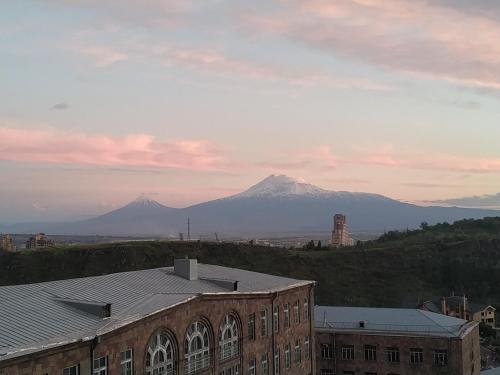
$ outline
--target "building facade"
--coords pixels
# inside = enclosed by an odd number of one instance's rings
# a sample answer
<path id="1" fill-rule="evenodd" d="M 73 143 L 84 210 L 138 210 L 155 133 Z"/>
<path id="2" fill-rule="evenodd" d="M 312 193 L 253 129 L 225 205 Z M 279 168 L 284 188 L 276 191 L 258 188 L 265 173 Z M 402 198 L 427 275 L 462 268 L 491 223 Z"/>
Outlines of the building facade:
<path id="1" fill-rule="evenodd" d="M 469 302 L 468 298 L 464 296 L 448 296 L 450 297 L 435 298 L 424 302 L 418 307 L 424 310 L 430 311 L 467 320 L 471 320 L 488 325 L 492 328 L 496 327 L 495 319 L 496 309 L 492 306 L 488 304 L 481 304 Z"/>
<path id="2" fill-rule="evenodd" d="M 316 306 L 315 311 L 316 343 L 316 374 L 323 375 L 478 375 L 480 370 L 479 324 L 416 309 L 390 309 Z"/>
<path id="3" fill-rule="evenodd" d="M 0 234 L 0 249 L 2 249 L 5 251 L 16 251 L 16 246 L 13 242 L 13 241 L 12 237 L 8 234 Z"/>
<path id="4" fill-rule="evenodd" d="M 1 287 L 0 294 L 11 306 L 11 327 L 0 327 L 0 375 L 74 375 L 87 374 L 98 375 L 145 374 L 149 375 L 200 374 L 234 375 L 253 374 L 282 374 L 301 375 L 314 373 L 313 302 L 314 283 L 278 277 L 222 267 L 199 264 L 192 260 L 178 260 L 174 267 L 23 286 Z M 26 325 L 14 335 L 12 330 L 22 317 L 13 315 L 23 290 L 39 299 L 49 298 L 39 308 L 44 309 L 49 305 L 50 316 L 41 310 L 32 315 L 39 321 L 33 323 L 32 338 Z M 16 337 L 3 336 L 9 332 Z"/>
<path id="5" fill-rule="evenodd" d="M 30 238 L 26 243 L 26 248 L 28 249 L 32 249 L 54 246 L 56 242 L 50 239 L 43 233 L 39 233 L 35 235 L 30 237 Z"/>
<path id="6" fill-rule="evenodd" d="M 331 240 L 331 246 L 336 248 L 342 246 L 354 246 L 354 240 L 350 236 L 347 226 L 347 220 L 345 215 L 339 214 L 335 214 L 333 220 L 333 228 Z"/>

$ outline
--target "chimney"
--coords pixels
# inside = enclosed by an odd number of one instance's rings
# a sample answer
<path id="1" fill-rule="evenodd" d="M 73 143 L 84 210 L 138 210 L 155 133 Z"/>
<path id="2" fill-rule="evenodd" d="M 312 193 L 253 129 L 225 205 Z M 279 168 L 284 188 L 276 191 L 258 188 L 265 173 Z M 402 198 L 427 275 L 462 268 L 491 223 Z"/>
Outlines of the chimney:
<path id="1" fill-rule="evenodd" d="M 188 280 L 198 280 L 198 268 L 197 259 L 174 259 L 174 272 L 175 274 Z"/>

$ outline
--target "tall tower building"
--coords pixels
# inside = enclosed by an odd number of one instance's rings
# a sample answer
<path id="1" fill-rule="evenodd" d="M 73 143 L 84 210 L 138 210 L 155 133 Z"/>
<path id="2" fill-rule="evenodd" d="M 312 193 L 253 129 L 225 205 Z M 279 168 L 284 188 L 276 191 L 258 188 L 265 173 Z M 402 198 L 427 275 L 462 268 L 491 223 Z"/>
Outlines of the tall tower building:
<path id="1" fill-rule="evenodd" d="M 347 227 L 347 223 L 346 216 L 342 214 L 335 214 L 333 220 L 333 227 L 331 243 L 332 247 L 349 246 L 354 246 L 354 240 L 350 236 Z"/>

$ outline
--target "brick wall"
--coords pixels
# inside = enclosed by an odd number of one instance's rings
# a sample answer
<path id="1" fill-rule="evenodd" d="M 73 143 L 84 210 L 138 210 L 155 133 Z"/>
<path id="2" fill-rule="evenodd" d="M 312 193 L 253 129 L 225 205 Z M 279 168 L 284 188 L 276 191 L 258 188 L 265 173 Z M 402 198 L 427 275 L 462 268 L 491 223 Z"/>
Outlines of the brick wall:
<path id="1" fill-rule="evenodd" d="M 273 374 L 273 365 L 274 349 L 278 348 L 280 352 L 280 374 L 305 375 L 313 373 L 314 363 L 314 341 L 312 333 L 312 314 L 314 303 L 312 285 L 269 294 L 204 295 L 186 303 L 143 319 L 101 336 L 95 345 L 94 358 L 107 357 L 109 375 L 120 374 L 120 353 L 128 349 L 133 349 L 133 360 L 134 374 L 145 374 L 145 362 L 147 346 L 151 336 L 160 330 L 167 330 L 174 336 L 177 343 L 177 373 L 183 374 L 185 363 L 184 357 L 186 332 L 193 321 L 203 319 L 210 328 L 211 367 L 204 373 L 217 374 L 225 367 L 239 365 L 239 375 L 248 374 L 249 360 L 256 359 L 256 373 L 261 374 L 261 358 L 263 354 L 268 353 L 269 374 Z M 32 356 L 28 355 L 19 359 L 0 362 L 0 375 L 60 375 L 64 368 L 80 362 L 82 375 L 89 374 L 90 350 L 91 342 L 72 347 L 62 348 L 53 353 L 45 352 Z M 241 355 L 224 362 L 219 361 L 219 329 L 225 315 L 231 312 L 239 317 L 239 324 Z M 269 336 L 261 337 L 260 312 L 267 308 Z M 255 313 L 255 340 L 249 340 L 248 315 Z M 293 353 L 290 368 L 286 370 L 284 348 L 289 342 Z M 273 328 L 273 306 L 279 306 L 279 328 L 276 334 Z M 287 302 L 290 306 L 290 328 L 284 328 L 284 306 Z M 301 360 L 295 362 L 294 354 L 296 338 L 300 338 Z M 293 305 L 299 300 L 300 322 L 295 324 Z M 310 350 L 307 356 L 303 345 L 307 336 L 310 340 Z M 304 302 L 308 299 L 308 311 L 309 319 L 304 320 Z"/>
<path id="2" fill-rule="evenodd" d="M 316 373 L 320 375 L 322 369 L 333 369 L 337 375 L 351 371 L 355 374 L 375 373 L 379 374 L 418 375 L 428 375 L 432 374 L 447 375 L 478 375 L 480 366 L 479 341 L 478 327 L 476 327 L 462 340 L 431 337 L 411 337 L 407 336 L 349 333 L 331 333 L 323 331 L 316 332 L 316 346 L 317 368 Z M 434 364 L 434 349 L 443 349 L 448 351 L 448 366 L 438 366 Z M 410 363 L 410 348 L 423 348 L 423 363 L 414 365 Z M 386 360 L 385 349 L 389 347 L 395 347 L 399 348 L 400 361 L 395 363 Z M 332 359 L 323 359 L 321 353 L 321 343 L 329 343 L 334 349 L 334 355 Z M 342 346 L 354 346 L 354 360 L 342 360 Z M 371 361 L 365 359 L 365 345 L 375 346 L 376 350 L 376 360 Z"/>

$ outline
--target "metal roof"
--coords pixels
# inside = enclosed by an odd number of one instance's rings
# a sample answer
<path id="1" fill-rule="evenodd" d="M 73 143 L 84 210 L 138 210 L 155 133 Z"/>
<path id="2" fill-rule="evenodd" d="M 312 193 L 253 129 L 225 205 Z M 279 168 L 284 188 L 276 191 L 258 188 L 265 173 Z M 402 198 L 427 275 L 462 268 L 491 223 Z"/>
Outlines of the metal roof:
<path id="1" fill-rule="evenodd" d="M 338 331 L 353 331 L 358 332 L 373 333 L 377 332 L 391 334 L 420 335 L 444 337 L 450 338 L 455 337 L 459 337 L 469 328 L 476 325 L 476 323 L 428 311 L 416 309 L 385 308 L 344 307 L 332 306 L 315 306 L 315 328 Z"/>
<path id="2" fill-rule="evenodd" d="M 77 341 L 91 339 L 157 312 L 187 301 L 200 295 L 218 293 L 230 294 L 253 293 L 266 293 L 310 283 L 310 281 L 303 281 L 214 265 L 198 264 L 198 280 L 188 280 L 175 274 L 174 267 L 168 267 L 74 279 L 62 280 L 41 283 L 0 287 L 0 361 L 13 357 Z M 100 309 L 107 304 L 111 304 L 111 314 L 108 318 L 91 313 L 87 307 L 93 304 Z M 237 291 L 227 287 L 220 280 L 232 281 L 227 286 L 232 286 L 234 281 L 238 281 Z"/>

